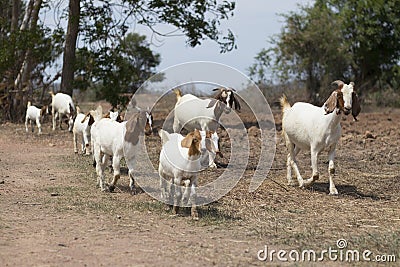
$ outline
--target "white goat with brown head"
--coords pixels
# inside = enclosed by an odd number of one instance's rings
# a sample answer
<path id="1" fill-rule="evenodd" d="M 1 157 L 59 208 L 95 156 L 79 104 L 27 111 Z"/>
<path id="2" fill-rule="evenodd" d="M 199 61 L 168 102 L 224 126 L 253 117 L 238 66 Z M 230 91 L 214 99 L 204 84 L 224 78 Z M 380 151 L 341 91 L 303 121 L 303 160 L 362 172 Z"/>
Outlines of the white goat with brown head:
<path id="1" fill-rule="evenodd" d="M 169 201 L 173 202 L 173 213 L 177 214 L 178 208 L 182 202 L 185 204 L 190 200 L 191 206 L 191 212 L 193 219 L 198 217 L 196 206 L 196 198 L 197 176 L 201 169 L 200 156 L 201 158 L 201 142 L 202 138 L 199 130 L 195 130 L 191 132 L 185 137 L 177 133 L 170 134 L 162 129 L 159 132 L 162 142 L 162 149 L 160 153 L 159 167 L 158 171 L 159 171 L 161 191 L 161 196 L 165 201 L 167 197 L 167 183 L 171 180 L 171 184 L 169 192 Z M 182 181 L 185 185 L 185 191 L 184 198 L 182 201 Z"/>
<path id="2" fill-rule="evenodd" d="M 335 171 L 334 164 L 335 151 L 336 145 L 341 135 L 341 130 L 340 121 L 343 114 L 347 115 L 351 112 L 355 120 L 361 109 L 357 95 L 354 89 L 354 83 L 346 84 L 339 80 L 332 83 L 338 86 L 337 90 L 333 91 L 322 107 L 318 107 L 308 103 L 299 102 L 291 106 L 284 95 L 280 100 L 283 115 L 282 124 L 282 134 L 285 140 L 289 153 L 287 157 L 287 177 L 289 185 L 298 185 L 292 179 L 292 167 L 295 172 L 298 184 L 301 188 L 310 185 L 319 178 L 319 173 L 317 167 L 317 158 L 320 152 L 327 148 L 328 152 L 329 165 L 328 169 L 330 186 L 329 187 L 330 194 L 335 195 L 338 193 L 333 181 Z M 311 155 L 312 175 L 310 179 L 303 180 L 298 168 L 296 160 L 296 156 L 301 149 L 311 151 Z"/>
<path id="3" fill-rule="evenodd" d="M 124 157 L 129 169 L 130 185 L 133 194 L 135 190 L 134 191 L 133 167 L 137 156 L 139 136 L 143 132 L 149 136 L 152 132 L 151 122 L 149 120 L 149 114 L 145 111 L 139 111 L 131 116 L 128 120 L 120 123 L 109 118 L 103 118 L 97 121 L 92 125 L 91 132 L 93 152 L 96 163 L 96 170 L 98 177 L 98 183 L 100 186 L 102 191 L 113 191 L 117 182 L 120 177 L 120 160 Z M 112 157 L 113 179 L 108 188 L 105 182 L 105 175 L 104 171 L 110 157 Z"/>

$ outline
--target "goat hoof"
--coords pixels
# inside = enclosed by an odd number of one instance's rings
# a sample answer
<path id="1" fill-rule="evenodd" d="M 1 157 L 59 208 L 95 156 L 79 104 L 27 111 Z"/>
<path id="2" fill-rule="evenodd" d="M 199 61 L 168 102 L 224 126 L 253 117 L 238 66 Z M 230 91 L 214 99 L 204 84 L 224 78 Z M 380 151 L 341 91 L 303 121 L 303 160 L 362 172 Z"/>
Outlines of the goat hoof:
<path id="1" fill-rule="evenodd" d="M 212 169 L 217 169 L 217 165 L 215 163 L 211 163 L 213 164 L 209 165 L 209 168 Z"/>
<path id="2" fill-rule="evenodd" d="M 330 191 L 329 195 L 337 196 L 338 194 L 338 192 L 336 188 L 332 189 L 330 189 Z"/>
<path id="3" fill-rule="evenodd" d="M 172 211 L 172 213 L 173 215 L 177 215 L 179 210 L 179 207 L 177 206 L 173 206 Z"/>
<path id="4" fill-rule="evenodd" d="M 115 186 L 114 185 L 110 185 L 108 189 L 109 189 L 109 192 L 113 192 L 115 188 Z"/>
<path id="5" fill-rule="evenodd" d="M 191 212 L 191 216 L 193 220 L 199 220 L 199 216 L 197 210 L 192 210 Z"/>
<path id="6" fill-rule="evenodd" d="M 133 195 L 137 195 L 139 192 L 138 188 L 134 187 L 131 187 L 130 189 L 132 197 Z"/>
<path id="7" fill-rule="evenodd" d="M 290 181 L 290 183 L 289 181 L 287 185 L 290 186 L 295 186 L 293 187 L 298 186 L 299 186 L 299 183 L 294 181 Z"/>

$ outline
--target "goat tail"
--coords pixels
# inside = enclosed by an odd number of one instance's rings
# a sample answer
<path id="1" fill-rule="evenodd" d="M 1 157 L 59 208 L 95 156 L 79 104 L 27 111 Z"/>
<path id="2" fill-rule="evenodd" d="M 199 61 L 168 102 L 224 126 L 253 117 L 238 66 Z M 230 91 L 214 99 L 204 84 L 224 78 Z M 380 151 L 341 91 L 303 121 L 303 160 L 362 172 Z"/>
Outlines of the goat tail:
<path id="1" fill-rule="evenodd" d="M 280 99 L 280 103 L 283 115 L 291 106 L 290 103 L 289 103 L 285 94 L 283 94 L 283 95 Z"/>
<path id="2" fill-rule="evenodd" d="M 31 105 L 31 101 L 28 101 L 27 103 L 27 107 L 28 109 Z"/>
<path id="3" fill-rule="evenodd" d="M 174 89 L 173 90 L 174 94 L 175 93 L 177 100 L 178 102 L 182 96 L 182 93 L 180 89 L 178 88 Z"/>

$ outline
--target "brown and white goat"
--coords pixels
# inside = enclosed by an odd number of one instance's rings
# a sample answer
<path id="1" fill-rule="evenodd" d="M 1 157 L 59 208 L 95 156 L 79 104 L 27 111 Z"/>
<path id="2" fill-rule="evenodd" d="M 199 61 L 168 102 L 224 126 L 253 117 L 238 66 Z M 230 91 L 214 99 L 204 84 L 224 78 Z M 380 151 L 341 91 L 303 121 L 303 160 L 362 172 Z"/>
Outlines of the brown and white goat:
<path id="1" fill-rule="evenodd" d="M 173 205 L 173 213 L 177 213 L 179 206 L 186 205 L 189 201 L 191 204 L 191 214 L 194 219 L 198 218 L 198 215 L 196 205 L 196 197 L 197 177 L 198 173 L 201 169 L 200 156 L 201 158 L 201 142 L 202 138 L 199 130 L 195 130 L 191 132 L 185 137 L 177 133 L 170 134 L 162 129 L 159 132 L 162 142 L 162 149 L 160 153 L 159 164 L 159 173 L 162 198 L 166 201 Z M 182 200 L 182 182 L 185 182 L 185 192 Z M 167 196 L 167 183 L 171 181 L 169 196 Z"/>
<path id="2" fill-rule="evenodd" d="M 174 116 L 173 131 L 177 133 L 183 128 L 189 131 L 193 131 L 195 129 L 200 129 L 204 131 L 210 130 L 216 132 L 219 126 L 219 120 L 223 112 L 229 113 L 232 107 L 238 110 L 240 109 L 240 105 L 234 95 L 232 89 L 219 88 L 213 90 L 220 90 L 215 99 L 202 99 L 190 94 L 183 95 L 179 89 L 174 89 L 174 93 L 176 94 L 177 100 L 174 111 Z"/>
<path id="3" fill-rule="evenodd" d="M 51 105 L 52 109 L 52 114 L 53 130 L 55 130 L 56 126 L 56 119 L 58 116 L 59 122 L 59 126 L 61 130 L 62 128 L 62 118 L 64 115 L 68 117 L 67 118 L 68 129 L 71 133 L 73 127 L 74 121 L 75 107 L 72 98 L 68 95 L 63 93 L 59 93 L 55 94 L 51 91 L 50 93 L 52 97 L 52 101 Z"/>
<path id="4" fill-rule="evenodd" d="M 335 173 L 334 162 L 336 145 L 341 135 L 341 129 L 340 122 L 343 114 L 347 115 L 351 112 L 355 120 L 361 110 L 357 95 L 354 87 L 354 83 L 346 84 L 339 80 L 332 83 L 337 85 L 338 89 L 333 91 L 322 107 L 318 107 L 308 103 L 298 102 L 291 106 L 284 95 L 280 100 L 283 115 L 282 124 L 282 134 L 285 140 L 289 153 L 287 157 L 287 177 L 289 185 L 298 185 L 302 188 L 311 184 L 320 177 L 317 167 L 317 158 L 320 152 L 327 148 L 328 152 L 329 165 L 328 169 L 330 186 L 329 191 L 331 195 L 337 195 L 338 192 L 334 184 L 333 179 Z M 310 179 L 303 180 L 298 168 L 296 160 L 296 155 L 302 150 L 311 150 L 311 155 L 312 175 Z M 292 168 L 297 176 L 297 182 L 292 180 Z"/>

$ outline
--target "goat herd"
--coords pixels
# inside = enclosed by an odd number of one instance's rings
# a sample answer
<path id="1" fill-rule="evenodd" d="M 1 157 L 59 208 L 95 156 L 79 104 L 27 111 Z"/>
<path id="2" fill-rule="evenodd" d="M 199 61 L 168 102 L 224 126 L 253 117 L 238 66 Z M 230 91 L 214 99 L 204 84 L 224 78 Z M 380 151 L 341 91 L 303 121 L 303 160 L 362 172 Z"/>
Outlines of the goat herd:
<path id="1" fill-rule="evenodd" d="M 217 130 L 220 126 L 219 119 L 224 112 L 229 113 L 233 109 L 240 110 L 241 107 L 234 89 L 228 88 L 216 88 L 217 93 L 214 98 L 202 99 L 190 94 L 183 95 L 179 89 L 173 89 L 176 96 L 176 102 L 174 110 L 173 134 L 161 129 L 157 132 L 161 139 L 162 148 L 160 153 L 158 170 L 160 178 L 161 196 L 164 202 L 171 204 L 173 213 L 178 213 L 178 206 L 191 206 L 191 213 L 193 218 L 198 218 L 196 204 L 197 174 L 205 168 L 216 168 L 214 161 L 216 155 L 221 153 L 219 149 Z M 113 191 L 120 176 L 120 162 L 123 157 L 129 170 L 130 186 L 132 194 L 136 192 L 133 172 L 139 147 L 139 140 L 144 134 L 149 135 L 153 132 L 153 117 L 150 110 L 138 109 L 124 121 L 118 112 L 110 111 L 107 115 L 103 115 L 102 106 L 85 114 L 81 112 L 79 107 L 75 107 L 71 97 L 62 93 L 51 93 L 52 99 L 51 106 L 39 109 L 28 102 L 25 125 L 28 133 L 28 121 L 36 121 L 39 135 L 41 131 L 41 120 L 46 112 L 52 114 L 52 127 L 55 131 L 57 116 L 60 129 L 63 116 L 67 116 L 68 129 L 73 132 L 74 153 L 78 153 L 78 138 L 82 139 L 81 148 L 82 153 L 88 155 L 92 153 L 96 167 L 97 182 L 102 191 Z M 333 182 L 335 170 L 334 166 L 335 148 L 341 134 L 341 128 L 340 123 L 342 114 L 347 115 L 351 113 L 355 120 L 360 111 L 359 101 L 352 82 L 348 84 L 338 80 L 332 83 L 337 85 L 337 89 L 333 91 L 321 108 L 308 103 L 299 102 L 291 106 L 284 95 L 280 100 L 282 111 L 282 134 L 289 152 L 287 158 L 287 174 L 288 184 L 303 188 L 310 185 L 319 178 L 317 163 L 318 154 L 325 149 L 328 149 L 329 168 L 329 193 L 333 195 L 339 194 Z M 301 149 L 311 151 L 312 176 L 308 179 L 303 180 L 297 165 L 296 156 Z M 113 172 L 113 179 L 110 184 L 105 184 L 105 169 L 111 159 Z M 297 179 L 292 180 L 292 169 Z M 182 129 L 188 131 L 186 135 L 181 134 Z"/>

